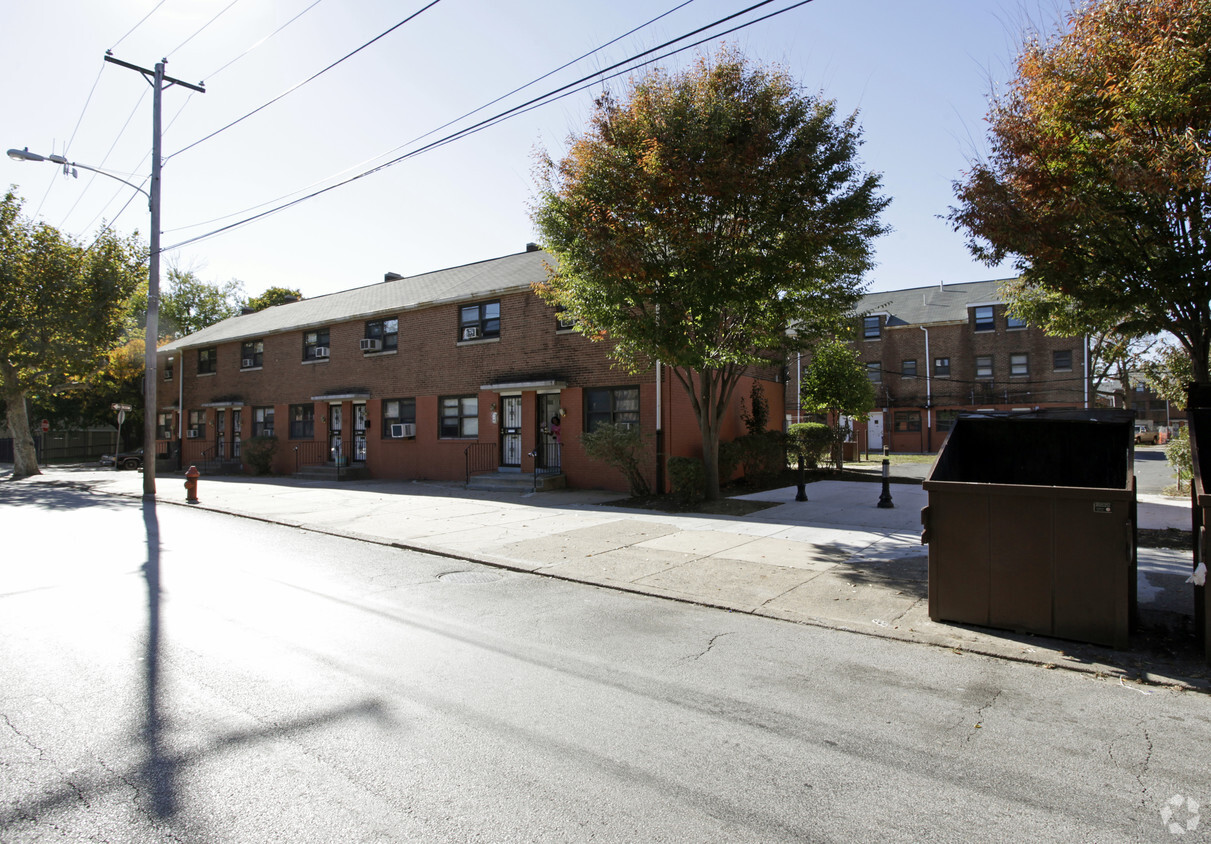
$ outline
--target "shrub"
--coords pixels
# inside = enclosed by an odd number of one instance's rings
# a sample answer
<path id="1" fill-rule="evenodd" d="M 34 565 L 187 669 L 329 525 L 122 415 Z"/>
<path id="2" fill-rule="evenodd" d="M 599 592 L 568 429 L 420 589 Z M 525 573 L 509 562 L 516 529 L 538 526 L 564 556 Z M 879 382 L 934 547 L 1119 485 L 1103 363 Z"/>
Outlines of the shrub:
<path id="1" fill-rule="evenodd" d="M 580 439 L 582 445 L 590 458 L 608 463 L 623 472 L 627 479 L 631 496 L 641 496 L 650 494 L 650 487 L 646 477 L 641 470 L 639 456 L 644 449 L 644 438 L 637 426 L 621 425 L 602 423 L 593 431 L 582 435 Z"/>
<path id="2" fill-rule="evenodd" d="M 817 468 L 831 449 L 834 439 L 834 431 L 827 425 L 809 422 L 790 425 L 788 429 L 788 449 L 793 457 L 801 457 L 806 468 Z"/>
<path id="3" fill-rule="evenodd" d="M 725 483 L 732 478 L 743 461 L 742 447 L 738 441 L 729 441 L 719 443 L 718 462 L 720 484 Z"/>
<path id="4" fill-rule="evenodd" d="M 705 495 L 705 468 L 703 462 L 699 458 L 683 457 L 669 457 L 667 463 L 667 467 L 673 495 L 680 502 L 688 504 L 701 500 Z"/>
<path id="5" fill-rule="evenodd" d="M 244 441 L 243 446 L 243 454 L 244 460 L 253 470 L 255 474 L 262 475 L 270 472 L 279 444 L 277 436 L 256 436 Z"/>
<path id="6" fill-rule="evenodd" d="M 1168 441 L 1164 448 L 1167 461 L 1174 470 L 1178 481 L 1178 491 L 1181 492 L 1183 481 L 1189 482 L 1193 477 L 1193 467 L 1189 431 L 1188 426 L 1181 426 L 1177 431 Z"/>
<path id="7" fill-rule="evenodd" d="M 764 431 L 759 433 L 752 433 L 741 437 L 734 441 L 739 447 L 740 456 L 744 467 L 745 480 L 750 483 L 761 485 L 776 479 L 786 466 L 786 450 L 785 437 L 780 431 Z"/>

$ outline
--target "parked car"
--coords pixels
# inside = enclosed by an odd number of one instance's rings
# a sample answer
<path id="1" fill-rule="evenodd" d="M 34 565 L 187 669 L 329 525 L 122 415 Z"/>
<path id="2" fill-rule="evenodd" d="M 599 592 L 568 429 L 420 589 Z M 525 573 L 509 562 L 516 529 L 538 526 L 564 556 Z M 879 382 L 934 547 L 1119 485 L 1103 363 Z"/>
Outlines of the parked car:
<path id="1" fill-rule="evenodd" d="M 1154 429 L 1150 430 L 1143 426 L 1137 426 L 1135 432 L 1135 444 L 1149 444 L 1154 445 L 1159 442 L 1159 431 Z"/>
<path id="2" fill-rule="evenodd" d="M 116 455 L 102 455 L 99 463 L 103 466 L 114 466 L 118 469 L 125 469 L 138 470 L 142 468 L 143 464 L 143 455 L 144 451 L 142 447 L 128 452 L 120 452 Z"/>

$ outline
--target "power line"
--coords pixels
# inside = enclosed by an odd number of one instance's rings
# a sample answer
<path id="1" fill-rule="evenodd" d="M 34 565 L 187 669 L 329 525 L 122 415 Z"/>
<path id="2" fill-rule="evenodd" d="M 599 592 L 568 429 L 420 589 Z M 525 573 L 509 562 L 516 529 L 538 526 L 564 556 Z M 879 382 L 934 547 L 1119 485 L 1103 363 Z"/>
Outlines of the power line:
<path id="1" fill-rule="evenodd" d="M 153 15 L 168 0 L 161 0 L 158 4 L 133 27 L 114 44 L 110 48 L 111 52 L 116 49 L 119 45 Z"/>
<path id="2" fill-rule="evenodd" d="M 184 41 L 166 55 L 170 56 L 177 52 L 191 41 L 198 35 L 239 2 L 239 0 L 234 0 L 208 21 L 204 24 Z"/>
<path id="3" fill-rule="evenodd" d="M 815 0 L 804 0 L 745 23 L 610 74 L 610 71 L 630 64 L 638 59 L 773 2 L 773 0 L 763 0 L 746 9 L 728 16 L 617 63 L 602 71 L 580 79 L 437 140 L 334 184 L 261 213 L 166 247 L 164 251 L 175 249 L 209 238 L 264 218 L 386 169 L 407 159 L 476 133 L 506 120 L 576 93 L 608 80 L 710 41 L 808 4 Z M 589 80 L 596 80 L 588 85 L 582 84 Z"/>
<path id="4" fill-rule="evenodd" d="M 350 58 L 388 35 L 417 17 L 424 12 L 438 4 L 442 0 L 432 0 L 427 5 L 377 36 L 308 78 L 298 83 L 250 112 L 179 150 L 165 157 L 165 161 L 202 143 L 233 127 L 248 118 L 256 114 L 302 87 L 308 84 Z"/>
<path id="5" fill-rule="evenodd" d="M 304 187 L 251 207 L 216 218 L 168 230 L 168 232 L 182 231 L 211 224 L 279 202 L 289 197 L 364 166 L 375 160 L 409 146 L 476 114 L 493 105 L 519 92 L 524 90 L 604 49 L 662 19 L 695 1 L 685 0 L 669 10 L 564 64 L 494 99 L 386 152 L 377 154 L 330 176 L 318 180 Z"/>
<path id="6" fill-rule="evenodd" d="M 245 57 L 281 32 L 324 0 L 315 0 L 312 3 L 277 29 L 260 39 L 231 60 L 203 78 L 208 80 L 214 78 L 233 64 Z"/>

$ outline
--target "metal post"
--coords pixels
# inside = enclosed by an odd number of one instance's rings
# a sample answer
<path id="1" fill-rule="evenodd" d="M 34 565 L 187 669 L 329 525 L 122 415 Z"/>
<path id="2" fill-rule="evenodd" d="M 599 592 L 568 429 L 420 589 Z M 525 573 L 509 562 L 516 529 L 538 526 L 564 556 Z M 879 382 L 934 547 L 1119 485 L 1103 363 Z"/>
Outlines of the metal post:
<path id="1" fill-rule="evenodd" d="M 889 447 L 885 445 L 883 449 L 882 472 L 882 491 L 877 504 L 877 508 L 884 509 L 889 509 L 894 508 L 889 486 L 889 471 L 890 467 L 889 452 Z"/>

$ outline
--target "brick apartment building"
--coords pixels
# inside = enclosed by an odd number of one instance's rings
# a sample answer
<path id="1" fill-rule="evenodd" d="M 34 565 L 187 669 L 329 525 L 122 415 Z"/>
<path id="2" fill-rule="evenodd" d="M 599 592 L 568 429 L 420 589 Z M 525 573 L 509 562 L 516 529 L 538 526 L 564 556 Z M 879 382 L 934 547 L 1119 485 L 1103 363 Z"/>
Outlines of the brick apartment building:
<path id="1" fill-rule="evenodd" d="M 981 281 L 867 294 L 856 309 L 861 315 L 854 344 L 876 389 L 876 408 L 867 424 L 854 426 L 859 449 L 879 450 L 886 444 L 895 452 L 937 452 L 960 412 L 1031 410 L 1041 408 L 1091 408 L 1087 342 L 1082 337 L 1052 337 L 1009 316 L 1000 293 L 1001 281 Z"/>
<path id="2" fill-rule="evenodd" d="M 648 475 L 655 486 L 658 442 L 663 456 L 701 456 L 701 439 L 688 398 L 665 367 L 658 385 L 656 369 L 635 377 L 610 365 L 607 343 L 591 343 L 531 291 L 531 283 L 545 279 L 549 256 L 531 246 L 523 253 L 407 278 L 389 274 L 384 282 L 230 318 L 160 347 L 157 427 L 160 453 L 179 446 L 182 462 L 241 468 L 243 444 L 249 437 L 272 434 L 280 441 L 273 471 L 288 474 L 307 466 L 336 463 L 358 467 L 376 478 L 462 480 L 469 470 L 553 474 L 570 486 L 626 490 L 625 478 L 613 469 L 586 457 L 578 436 L 601 420 L 637 424 L 648 437 Z M 752 376 L 764 381 L 771 419 L 781 419 L 784 410 L 779 371 L 775 368 Z M 749 394 L 751 380 L 736 389 L 737 403 L 724 419 L 723 441 L 743 433 L 738 398 Z M 552 416 L 560 418 L 559 448 L 549 427 Z"/>

